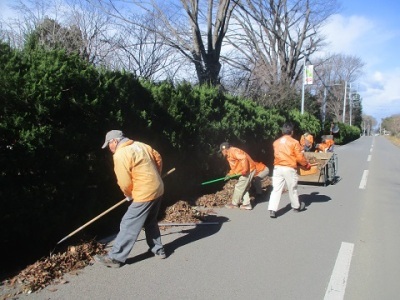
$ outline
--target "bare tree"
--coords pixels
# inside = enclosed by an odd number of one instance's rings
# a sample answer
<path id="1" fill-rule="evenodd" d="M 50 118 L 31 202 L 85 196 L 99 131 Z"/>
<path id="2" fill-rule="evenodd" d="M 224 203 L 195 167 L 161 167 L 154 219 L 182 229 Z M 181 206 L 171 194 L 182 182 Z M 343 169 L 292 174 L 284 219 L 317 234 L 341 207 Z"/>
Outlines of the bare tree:
<path id="1" fill-rule="evenodd" d="M 399 114 L 395 114 L 382 120 L 381 128 L 382 128 L 384 134 L 387 134 L 385 133 L 390 132 L 391 135 L 399 137 L 400 133 L 400 116 Z"/>
<path id="2" fill-rule="evenodd" d="M 363 135 L 365 135 L 369 136 L 372 134 L 372 130 L 377 124 L 377 122 L 375 118 L 371 116 L 367 115 L 363 115 L 362 118 L 362 129 Z"/>
<path id="3" fill-rule="evenodd" d="M 100 65 L 119 70 L 124 69 L 132 72 L 138 77 L 147 79 L 156 80 L 160 77 L 167 78 L 174 78 L 176 70 L 180 67 L 174 55 L 170 49 L 166 47 L 162 37 L 156 35 L 153 31 L 145 30 L 143 26 L 137 26 L 130 24 L 121 24 L 120 19 L 114 18 L 111 12 L 92 5 L 85 0 L 71 0 L 75 3 L 70 4 L 72 9 L 68 19 L 72 24 L 76 24 L 81 29 L 84 42 L 82 50 L 85 58 L 91 62 Z M 136 19 L 138 23 L 150 28 L 154 27 L 154 17 L 146 14 L 141 17 Z"/>
<path id="4" fill-rule="evenodd" d="M 38 43 L 49 48 L 62 47 L 69 52 L 79 52 L 83 58 L 92 63 L 99 64 L 103 64 L 113 51 L 112 43 L 114 27 L 109 16 L 91 6 L 84 0 L 53 1 L 39 0 L 18 0 L 10 7 L 14 10 L 16 17 L 10 20 L 3 20 L 3 24 L 7 27 L 7 35 L 11 45 L 17 48 L 22 48 L 27 42 L 26 38 L 30 36 L 32 33 L 37 34 Z"/>
<path id="5" fill-rule="evenodd" d="M 113 16 L 133 25 L 140 26 L 147 30 L 152 31 L 158 35 L 171 47 L 181 54 L 194 65 L 199 84 L 208 84 L 215 85 L 220 82 L 219 76 L 221 69 L 220 57 L 224 38 L 228 29 L 228 26 L 232 12 L 236 5 L 232 0 L 220 0 L 216 1 L 212 0 L 203 1 L 195 0 L 181 0 L 178 2 L 170 2 L 152 0 L 146 5 L 145 3 L 132 1 L 131 4 L 139 10 L 144 11 L 152 15 L 152 18 L 158 22 L 155 27 L 149 27 L 145 24 L 138 22 L 137 18 L 127 15 L 121 7 L 121 2 L 116 0 L 88 0 L 96 3 L 104 8 L 113 8 Z M 125 1 L 124 10 L 128 4 Z"/>
<path id="6" fill-rule="evenodd" d="M 28 0 L 24 1 L 20 0 L 15 0 L 11 6 L 16 15 L 6 20 L 2 20 L 3 34 L 4 38 L 9 41 L 11 46 L 19 49 L 23 48 L 26 42 L 26 38 L 35 30 L 37 25 L 43 22 L 46 17 L 49 18 L 51 7 L 57 5 L 54 1 L 51 5 L 48 1 L 38 0 Z M 54 15 L 52 20 L 56 19 Z"/>
<path id="7" fill-rule="evenodd" d="M 168 78 L 172 80 L 176 79 L 176 74 L 182 65 L 176 53 L 169 47 L 167 47 L 163 38 L 153 32 L 132 24 L 120 26 L 119 39 L 115 45 L 116 49 L 113 62 L 114 68 L 128 70 L 134 73 L 139 77 L 151 80 L 155 80 Z M 141 23 L 151 27 L 154 19 L 146 15 L 141 18 Z"/>
<path id="8" fill-rule="evenodd" d="M 134 23 L 121 22 L 120 19 L 114 17 L 107 9 L 112 7 L 100 7 L 92 4 L 85 0 L 48 1 L 44 0 L 16 0 L 12 7 L 15 13 L 15 19 L 1 21 L 1 35 L 3 40 L 9 42 L 12 47 L 21 48 L 27 43 L 27 37 L 34 33 L 39 44 L 48 48 L 62 47 L 69 52 L 77 52 L 86 60 L 91 63 L 113 69 L 133 71 L 137 76 L 154 80 L 160 79 L 181 80 L 178 75 L 179 71 L 187 77 L 193 74 L 187 67 L 189 63 L 168 46 L 161 35 L 156 34 L 154 13 L 150 14 L 142 10 L 143 16 L 136 18 Z M 143 26 L 134 26 L 135 22 Z"/>
<path id="9" fill-rule="evenodd" d="M 343 120 L 343 112 L 346 111 L 346 119 L 350 110 L 350 101 L 352 96 L 356 92 L 351 88 L 351 84 L 358 80 L 362 74 L 365 63 L 358 57 L 350 55 L 338 54 L 329 54 L 325 57 L 315 60 L 314 69 L 317 76 L 315 76 L 315 89 L 322 107 L 325 101 L 326 104 L 326 115 L 331 119 L 337 121 Z M 362 109 L 361 100 L 357 98 L 359 107 L 357 111 L 361 112 Z M 344 104 L 346 104 L 346 108 L 344 111 Z"/>
<path id="10" fill-rule="evenodd" d="M 70 0 L 64 10 L 65 12 L 61 21 L 71 27 L 69 28 L 78 28 L 81 37 L 80 52 L 83 58 L 91 63 L 98 65 L 107 66 L 112 65 L 113 58 L 115 49 L 118 42 L 118 34 L 115 34 L 118 30 L 117 24 L 115 24 L 110 16 L 97 8 L 90 5 L 84 0 Z"/>
<path id="11" fill-rule="evenodd" d="M 265 94 L 277 104 L 293 94 L 297 83 L 301 77 L 303 64 L 299 64 L 310 56 L 318 49 L 323 46 L 323 38 L 318 31 L 329 16 L 333 14 L 338 8 L 337 1 L 301 0 L 290 1 L 284 0 L 273 1 L 255 0 L 243 0 L 238 3 L 239 9 L 235 11 L 231 25 L 235 29 L 227 37 L 233 50 L 225 57 L 233 67 L 239 68 L 248 72 L 249 87 L 254 90 L 258 90 L 260 95 Z"/>

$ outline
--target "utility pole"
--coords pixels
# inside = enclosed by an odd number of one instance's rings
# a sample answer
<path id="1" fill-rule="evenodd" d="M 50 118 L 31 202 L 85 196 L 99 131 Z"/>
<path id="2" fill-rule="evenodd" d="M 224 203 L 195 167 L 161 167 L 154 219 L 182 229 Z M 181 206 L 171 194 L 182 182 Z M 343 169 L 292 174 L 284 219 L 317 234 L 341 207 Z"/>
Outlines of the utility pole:
<path id="1" fill-rule="evenodd" d="M 347 85 L 347 81 L 345 81 L 344 95 L 343 104 L 343 113 L 342 122 L 345 123 L 346 106 L 346 101 Z"/>
<path id="2" fill-rule="evenodd" d="M 326 104 L 327 98 L 327 87 L 324 83 L 324 95 L 322 109 L 322 127 L 324 130 L 324 126 L 326 118 L 326 106 L 327 102 Z"/>
<path id="3" fill-rule="evenodd" d="M 302 86 L 302 90 L 301 107 L 301 114 L 304 114 L 304 101 L 305 87 L 306 71 L 306 56 L 304 57 L 303 66 L 303 71 Z"/>
<path id="4" fill-rule="evenodd" d="M 349 115 L 350 113 L 349 122 L 350 127 L 352 124 L 352 110 L 353 94 L 351 88 L 351 82 L 349 85 L 349 104 L 350 108 Z"/>

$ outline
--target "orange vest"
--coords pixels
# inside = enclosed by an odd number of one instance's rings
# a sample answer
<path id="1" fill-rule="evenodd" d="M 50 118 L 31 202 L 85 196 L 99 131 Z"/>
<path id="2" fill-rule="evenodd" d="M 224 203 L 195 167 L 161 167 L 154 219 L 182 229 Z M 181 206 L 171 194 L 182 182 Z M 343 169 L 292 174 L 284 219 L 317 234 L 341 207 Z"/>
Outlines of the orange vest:
<path id="1" fill-rule="evenodd" d="M 252 159 L 247 153 L 240 149 L 235 147 L 231 147 L 227 149 L 227 154 L 226 158 L 230 166 L 230 171 L 227 175 L 241 174 L 243 173 L 248 174 L 253 171 L 256 167 L 255 163 Z"/>

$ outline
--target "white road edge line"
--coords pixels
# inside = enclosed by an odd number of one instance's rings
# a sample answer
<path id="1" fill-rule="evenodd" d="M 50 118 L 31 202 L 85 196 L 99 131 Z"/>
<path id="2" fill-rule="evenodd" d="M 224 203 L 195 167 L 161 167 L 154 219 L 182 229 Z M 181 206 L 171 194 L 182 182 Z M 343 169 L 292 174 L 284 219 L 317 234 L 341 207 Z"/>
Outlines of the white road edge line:
<path id="1" fill-rule="evenodd" d="M 342 242 L 335 264 L 331 277 L 330 281 L 325 294 L 324 300 L 339 300 L 344 299 L 345 289 L 347 284 L 347 280 L 349 272 L 352 255 L 354 247 L 354 244 L 350 243 Z"/>
<path id="2" fill-rule="evenodd" d="M 366 187 L 368 174 L 369 172 L 368 170 L 364 170 L 363 174 L 359 187 L 359 189 L 365 189 Z"/>

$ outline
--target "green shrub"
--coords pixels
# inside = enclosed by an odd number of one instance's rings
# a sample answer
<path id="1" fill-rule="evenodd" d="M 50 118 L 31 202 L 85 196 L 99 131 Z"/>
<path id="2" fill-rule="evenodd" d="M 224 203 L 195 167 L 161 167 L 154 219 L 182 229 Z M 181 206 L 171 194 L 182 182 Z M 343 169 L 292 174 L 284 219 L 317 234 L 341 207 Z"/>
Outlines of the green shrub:
<path id="1" fill-rule="evenodd" d="M 361 134 L 361 131 L 359 127 L 347 125 L 342 123 L 338 123 L 339 129 L 339 133 L 335 134 L 334 135 L 335 144 L 341 145 L 346 144 L 359 138 Z"/>

